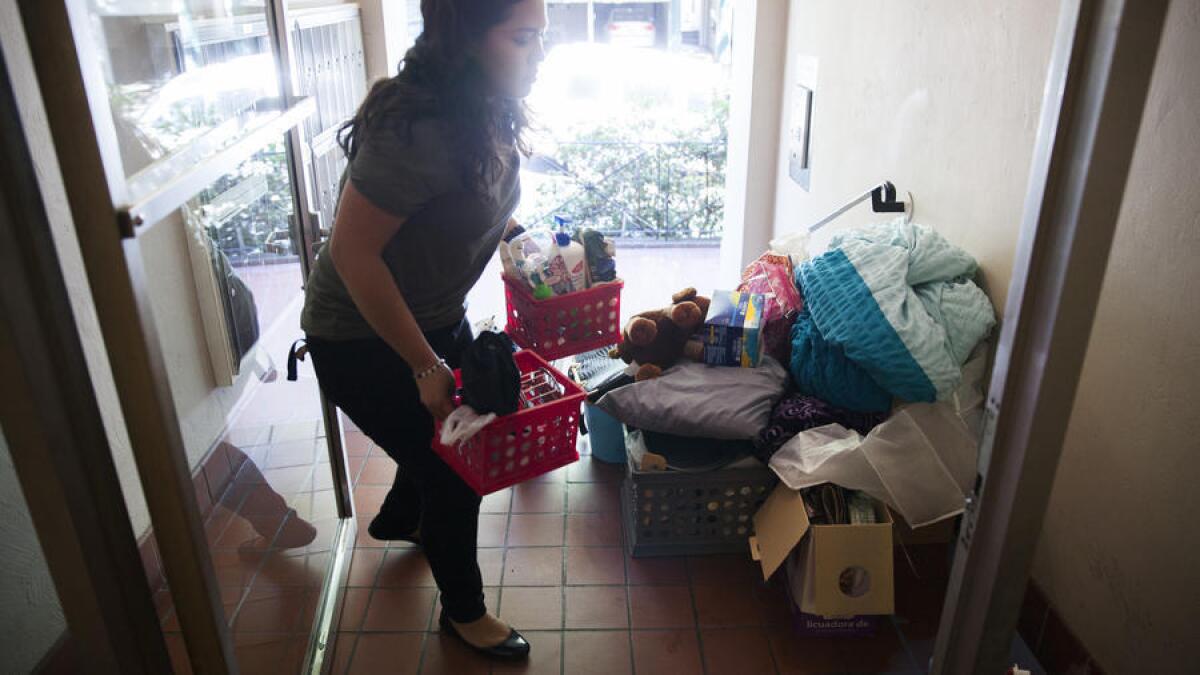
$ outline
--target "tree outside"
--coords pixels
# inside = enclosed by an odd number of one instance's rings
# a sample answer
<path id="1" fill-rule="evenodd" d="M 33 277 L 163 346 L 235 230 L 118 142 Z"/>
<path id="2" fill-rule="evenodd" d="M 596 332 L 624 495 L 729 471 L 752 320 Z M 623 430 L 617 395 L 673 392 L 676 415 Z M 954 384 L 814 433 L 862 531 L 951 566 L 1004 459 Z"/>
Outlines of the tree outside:
<path id="1" fill-rule="evenodd" d="M 569 218 L 574 225 L 591 227 L 625 239 L 690 240 L 719 240 L 723 230 L 728 110 L 729 106 L 728 69 L 704 52 L 684 53 L 585 44 L 560 46 L 549 53 L 529 102 L 535 117 L 534 156 L 523 172 L 523 199 L 516 219 L 532 226 L 553 227 L 556 215 Z"/>

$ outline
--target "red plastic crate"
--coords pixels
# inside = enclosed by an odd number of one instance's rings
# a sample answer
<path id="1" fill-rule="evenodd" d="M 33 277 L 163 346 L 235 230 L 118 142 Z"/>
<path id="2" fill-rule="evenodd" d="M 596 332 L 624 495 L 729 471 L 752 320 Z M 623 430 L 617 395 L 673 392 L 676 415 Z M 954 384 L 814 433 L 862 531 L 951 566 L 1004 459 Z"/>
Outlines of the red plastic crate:
<path id="1" fill-rule="evenodd" d="M 619 343 L 621 339 L 620 312 L 620 298 L 623 284 L 621 280 L 600 284 L 584 290 L 542 300 L 535 299 L 527 284 L 504 276 L 507 313 L 507 332 L 516 344 L 524 348 L 535 350 L 546 359 L 552 360 Z"/>
<path id="2" fill-rule="evenodd" d="M 467 441 L 457 446 L 444 446 L 439 441 L 441 425 L 436 424 L 433 450 L 448 464 L 481 496 L 488 494 L 551 471 L 578 460 L 577 440 L 581 405 L 586 395 L 581 388 L 549 364 L 539 354 L 524 349 L 513 356 L 522 375 L 545 367 L 565 389 L 563 397 L 549 403 L 499 417 Z M 456 371 L 456 381 L 461 374 Z"/>

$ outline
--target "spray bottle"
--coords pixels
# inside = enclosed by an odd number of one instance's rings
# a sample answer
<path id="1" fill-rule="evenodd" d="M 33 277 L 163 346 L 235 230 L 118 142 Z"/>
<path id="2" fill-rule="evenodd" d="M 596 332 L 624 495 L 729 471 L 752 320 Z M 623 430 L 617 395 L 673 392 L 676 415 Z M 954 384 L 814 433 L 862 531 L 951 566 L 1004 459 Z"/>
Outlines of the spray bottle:
<path id="1" fill-rule="evenodd" d="M 568 279 L 573 290 L 582 290 L 587 288 L 587 267 L 584 246 L 572 240 L 566 232 L 558 232 L 555 237 L 555 243 L 551 250 L 552 261 L 556 255 L 563 261 Z"/>

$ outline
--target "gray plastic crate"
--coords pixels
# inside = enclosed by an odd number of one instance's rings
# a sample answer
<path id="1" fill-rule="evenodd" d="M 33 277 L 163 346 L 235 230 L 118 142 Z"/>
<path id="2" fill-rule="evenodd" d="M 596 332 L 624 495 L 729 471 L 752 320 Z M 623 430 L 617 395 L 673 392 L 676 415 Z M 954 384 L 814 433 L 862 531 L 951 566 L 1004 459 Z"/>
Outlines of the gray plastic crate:
<path id="1" fill-rule="evenodd" d="M 727 469 L 707 472 L 643 472 L 634 470 L 634 462 L 629 461 L 620 501 L 629 550 L 633 557 L 733 553 L 748 552 L 748 538 L 753 532 L 753 516 L 778 482 L 776 475 L 767 467 Z"/>

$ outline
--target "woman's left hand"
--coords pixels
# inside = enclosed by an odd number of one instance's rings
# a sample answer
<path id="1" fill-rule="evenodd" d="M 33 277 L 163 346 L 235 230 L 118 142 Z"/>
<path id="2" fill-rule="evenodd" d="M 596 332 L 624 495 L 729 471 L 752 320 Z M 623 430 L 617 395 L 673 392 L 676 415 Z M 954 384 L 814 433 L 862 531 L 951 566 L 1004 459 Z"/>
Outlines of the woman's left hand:
<path id="1" fill-rule="evenodd" d="M 438 421 L 445 420 L 453 411 L 455 407 L 453 400 L 455 381 L 454 375 L 448 367 L 442 366 L 433 373 L 417 381 L 421 402 Z"/>

